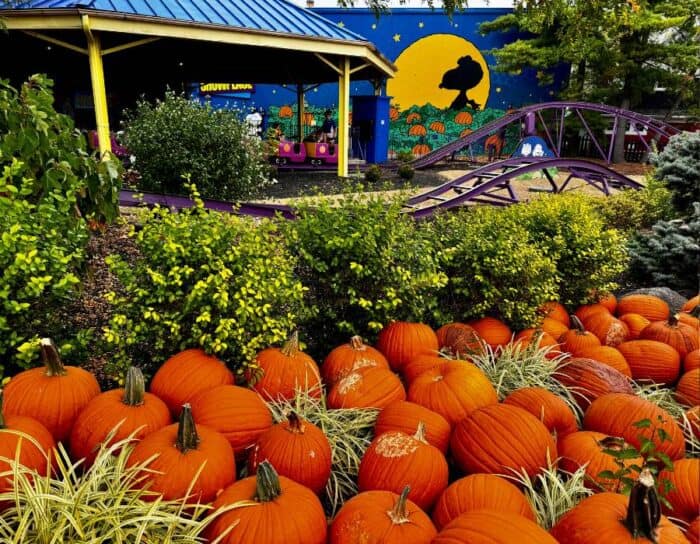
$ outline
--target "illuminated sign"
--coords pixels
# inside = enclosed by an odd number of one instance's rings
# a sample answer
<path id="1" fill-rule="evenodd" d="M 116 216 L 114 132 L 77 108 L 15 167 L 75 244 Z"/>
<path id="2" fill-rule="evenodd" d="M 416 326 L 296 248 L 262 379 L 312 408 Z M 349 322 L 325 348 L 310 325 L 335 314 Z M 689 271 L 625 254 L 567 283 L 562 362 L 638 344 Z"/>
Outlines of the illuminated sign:
<path id="1" fill-rule="evenodd" d="M 199 86 L 200 93 L 207 94 L 241 93 L 255 93 L 255 85 L 251 83 L 201 83 Z"/>

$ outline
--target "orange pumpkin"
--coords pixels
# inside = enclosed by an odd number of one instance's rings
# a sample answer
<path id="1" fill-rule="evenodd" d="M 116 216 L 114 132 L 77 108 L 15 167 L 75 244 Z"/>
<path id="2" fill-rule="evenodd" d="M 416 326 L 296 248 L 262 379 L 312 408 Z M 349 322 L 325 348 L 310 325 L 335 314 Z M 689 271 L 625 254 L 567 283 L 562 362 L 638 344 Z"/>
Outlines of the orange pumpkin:
<path id="1" fill-rule="evenodd" d="M 560 336 L 558 340 L 561 344 L 562 350 L 570 353 L 573 355 L 578 355 L 579 351 L 593 347 L 601 346 L 601 342 L 596 335 L 586 329 L 581 321 L 576 315 L 571 316 L 572 328 Z"/>
<path id="2" fill-rule="evenodd" d="M 463 111 L 456 114 L 455 119 L 455 123 L 463 125 L 471 125 L 473 121 L 473 117 L 471 113 L 466 111 Z"/>
<path id="3" fill-rule="evenodd" d="M 550 317 L 545 317 L 542 322 L 542 326 L 541 327 L 543 331 L 549 334 L 556 340 L 558 339 L 569 330 L 569 327 L 558 320 L 554 319 Z"/>
<path id="4" fill-rule="evenodd" d="M 432 521 L 418 506 L 407 498 L 409 490 L 407 485 L 401 495 L 388 491 L 379 490 L 363 492 L 353 497 L 345 503 L 335 517 L 329 529 L 329 544 L 356 544 L 360 543 L 375 544 L 430 544 L 437 533 Z"/>
<path id="5" fill-rule="evenodd" d="M 462 138 L 463 138 L 473 133 L 473 130 L 469 128 L 468 128 L 461 131 L 459 137 Z"/>
<path id="6" fill-rule="evenodd" d="M 165 402 L 174 418 L 178 418 L 182 405 L 189 402 L 199 393 L 221 385 L 234 383 L 234 378 L 232 373 L 226 366 L 224 362 L 213 356 L 207 355 L 202 349 L 187 349 L 171 357 L 158 369 L 150 384 L 150 392 Z"/>
<path id="7" fill-rule="evenodd" d="M 85 466 L 91 466 L 98 452 L 100 446 L 110 434 L 114 433 L 108 445 L 125 439 L 132 435 L 139 441 L 149 434 L 172 423 L 170 412 L 166 404 L 153 394 L 145 392 L 144 378 L 140 370 L 131 366 L 127 372 L 124 388 L 105 392 L 93 398 L 80 413 L 76 419 L 70 435 L 70 450 L 73 460 L 84 459 Z"/>
<path id="8" fill-rule="evenodd" d="M 679 322 L 692 327 L 696 331 L 700 331 L 700 309 L 697 308 L 691 312 L 681 312 L 677 314 Z"/>
<path id="9" fill-rule="evenodd" d="M 578 307 L 574 313 L 580 320 L 584 320 L 595 313 L 601 312 L 606 313 L 611 313 L 606 306 L 600 303 L 595 303 L 593 304 L 583 305 Z"/>
<path id="10" fill-rule="evenodd" d="M 537 349 L 541 349 L 546 347 L 551 348 L 547 353 L 546 357 L 551 359 L 563 355 L 559 348 L 559 343 L 549 334 L 540 329 L 529 328 L 519 332 L 514 338 L 513 342 L 520 345 L 522 349 L 525 348 L 535 341 Z"/>
<path id="11" fill-rule="evenodd" d="M 630 313 L 622 315 L 618 318 L 628 326 L 629 332 L 628 340 L 633 340 L 638 339 L 641 331 L 652 322 L 650 321 L 640 314 Z"/>
<path id="12" fill-rule="evenodd" d="M 619 344 L 617 348 L 625 358 L 630 368 L 633 378 L 637 380 L 651 380 L 655 382 L 668 384 L 673 383 L 677 380 L 681 369 L 680 356 L 676 350 L 667 344 L 652 340 L 635 340 Z"/>
<path id="13" fill-rule="evenodd" d="M 413 402 L 398 400 L 391 403 L 381 410 L 375 423 L 374 432 L 375 437 L 391 431 L 400 431 L 411 435 L 421 422 L 425 425 L 425 438 L 428 443 L 438 448 L 441 452 L 446 453 L 449 443 L 451 428 L 449 422 L 439 414 Z"/>
<path id="14" fill-rule="evenodd" d="M 676 460 L 673 464 L 673 470 L 664 469 L 659 475 L 659 481 L 664 485 L 664 479 L 672 484 L 665 498 L 671 504 L 672 510 L 662 503 L 662 509 L 667 516 L 690 522 L 697 517 L 700 511 L 700 459 L 696 458 Z"/>
<path id="15" fill-rule="evenodd" d="M 423 125 L 417 124 L 410 126 L 408 134 L 411 136 L 424 136 L 428 133 L 426 129 Z"/>
<path id="16" fill-rule="evenodd" d="M 412 154 L 415 156 L 421 156 L 430 153 L 431 149 L 427 144 L 416 144 L 412 149 Z"/>
<path id="17" fill-rule="evenodd" d="M 389 111 L 389 117 L 391 121 L 395 121 L 399 119 L 400 114 L 399 110 L 395 107 L 391 107 Z"/>
<path id="18" fill-rule="evenodd" d="M 645 340 L 654 340 L 668 345 L 675 349 L 683 359 L 688 353 L 700 348 L 700 335 L 698 329 L 679 321 L 679 313 L 669 317 L 669 319 L 664 321 L 654 321 L 641 331 L 639 338 Z"/>
<path id="19" fill-rule="evenodd" d="M 691 352 L 686 355 L 683 362 L 683 366 L 684 372 L 687 372 L 694 369 L 700 368 L 700 349 Z"/>
<path id="20" fill-rule="evenodd" d="M 539 387 L 528 387 L 515 390 L 503 400 L 504 404 L 516 406 L 525 410 L 541 421 L 549 431 L 555 435 L 558 440 L 567 435 L 576 432 L 578 428 L 576 418 L 571 408 L 559 397 L 546 389 Z"/>
<path id="21" fill-rule="evenodd" d="M 382 490 L 397 492 L 403 491 L 406 485 L 410 486 L 408 497 L 422 509 L 429 509 L 448 485 L 448 464 L 441 451 L 428 443 L 425 438 L 425 427 L 421 422 L 413 436 L 397 431 L 387 432 L 375 438 L 365 452 L 360 464 L 357 480 L 359 491 Z"/>
<path id="22" fill-rule="evenodd" d="M 682 307 L 682 311 L 687 312 L 692 312 L 696 307 L 700 305 L 700 295 L 696 295 L 688 300 Z"/>
<path id="23" fill-rule="evenodd" d="M 411 359 L 402 369 L 402 375 L 406 383 L 410 385 L 419 375 L 426 371 L 440 366 L 444 363 L 453 360 L 451 359 L 447 359 L 436 354 L 421 354 Z M 460 362 L 468 362 L 466 361 L 457 361 Z"/>
<path id="24" fill-rule="evenodd" d="M 478 510 L 495 510 L 517 514 L 535 522 L 537 520 L 530 504 L 523 493 L 513 484 L 501 477 L 491 474 L 473 474 L 455 481 L 442 493 L 433 510 L 432 518 L 439 531 L 457 517 L 467 512 Z"/>
<path id="25" fill-rule="evenodd" d="M 440 349 L 446 351 L 455 357 L 466 356 L 473 353 L 478 353 L 482 351 L 482 345 L 478 334 L 474 328 L 464 323 L 455 322 L 446 324 L 440 327 L 436 332 Z"/>
<path id="26" fill-rule="evenodd" d="M 304 112 L 303 117 L 303 124 L 307 126 L 314 126 L 315 124 L 315 117 L 313 113 L 311 112 Z"/>
<path id="27" fill-rule="evenodd" d="M 289 412 L 287 420 L 273 426 L 260 436 L 249 458 L 248 465 L 249 474 L 254 474 L 262 461 L 267 460 L 275 467 L 280 475 L 285 476 L 307 487 L 317 494 L 323 490 L 329 478 L 331 471 L 332 453 L 328 439 L 321 429 L 309 422 L 301 418 L 294 412 Z"/>
<path id="28" fill-rule="evenodd" d="M 149 459 L 154 458 L 141 473 L 143 477 L 138 480 L 137 485 L 145 487 L 154 495 L 149 498 L 155 499 L 158 495 L 167 500 L 176 500 L 186 498 L 189 489 L 188 501 L 197 502 L 211 502 L 217 495 L 219 491 L 234 481 L 236 476 L 236 468 L 233 451 L 229 443 L 223 435 L 202 425 L 196 426 L 189 405 L 185 404 L 180 414 L 179 423 L 170 425 L 152 433 L 136 444 L 127 461 L 127 467 L 143 466 Z"/>
<path id="29" fill-rule="evenodd" d="M 264 398 L 270 400 L 292 400 L 299 389 L 308 391 L 310 396 L 318 398 L 322 395 L 320 373 L 316 362 L 308 355 L 299 349 L 298 333 L 295 331 L 282 348 L 272 347 L 264 349 L 256 355 L 256 363 L 263 372 L 262 377 L 253 384 L 253 388 Z"/>
<path id="30" fill-rule="evenodd" d="M 407 115 L 406 120 L 406 124 L 410 124 L 414 122 L 420 122 L 422 118 L 420 114 L 416 112 L 412 112 Z"/>
<path id="31" fill-rule="evenodd" d="M 593 495 L 585 499 L 562 516 L 549 533 L 558 540 L 559 544 L 589 544 L 593 543 L 636 544 L 646 544 L 652 542 L 660 544 L 688 544 L 680 529 L 658 512 L 659 506 L 652 475 L 645 469 L 640 477 L 629 498 L 623 495 L 608 492 Z"/>
<path id="32" fill-rule="evenodd" d="M 285 106 L 280 107 L 278 114 L 279 118 L 290 118 L 294 115 L 292 107 L 288 105 L 283 105 Z"/>
<path id="33" fill-rule="evenodd" d="M 513 334 L 507 324 L 497 319 L 490 317 L 485 317 L 480 319 L 472 321 L 468 323 L 477 333 L 481 339 L 482 339 L 494 349 L 507 344 L 511 341 Z"/>
<path id="34" fill-rule="evenodd" d="M 405 400 L 406 392 L 399 378 L 391 370 L 383 368 L 366 367 L 352 372 L 336 383 L 327 395 L 327 406 L 334 409 L 351 408 L 382 408 L 396 400 Z"/>
<path id="35" fill-rule="evenodd" d="M 510 468 L 518 472 L 525 471 L 531 478 L 548 466 L 548 459 L 554 462 L 557 457 L 556 445 L 547 428 L 535 417 L 521 408 L 505 404 L 495 404 L 475 410 L 455 426 L 451 439 L 450 448 L 458 467 L 465 472 L 476 473 L 508 474 Z"/>
<path id="36" fill-rule="evenodd" d="M 271 413 L 259 395 L 250 389 L 233 385 L 221 385 L 210 390 L 201 392 L 192 399 L 191 409 L 196 422 L 220 433 L 228 440 L 237 458 L 242 460 L 248 451 L 256 442 L 259 437 L 271 427 L 273 423 Z"/>
<path id="37" fill-rule="evenodd" d="M 56 442 L 66 441 L 69 437 L 74 421 L 89 401 L 100 393 L 100 387 L 94 376 L 84 369 L 72 366 L 64 366 L 53 342 L 45 337 L 41 342 L 41 350 L 44 366 L 23 371 L 12 378 L 4 389 L 4 410 L 6 415 L 14 415 L 30 417 L 36 420 L 47 428 Z"/>
<path id="38" fill-rule="evenodd" d="M 321 367 L 321 374 L 324 381 L 329 388 L 333 386 L 338 381 L 353 371 L 368 367 L 378 367 L 389 368 L 388 362 L 382 353 L 376 349 L 363 343 L 361 336 L 353 336 L 348 343 L 337 347 L 330 352 L 324 361 Z"/>
<path id="39" fill-rule="evenodd" d="M 567 329 L 570 325 L 570 317 L 565 307 L 560 303 L 556 301 L 549 301 L 542 305 L 539 311 L 543 317 L 551 318 L 565 325 Z"/>
<path id="40" fill-rule="evenodd" d="M 437 133 L 441 133 L 441 134 L 445 132 L 445 128 L 444 123 L 443 123 L 439 121 L 433 121 L 429 126 L 430 130 L 431 130 Z"/>
<path id="41" fill-rule="evenodd" d="M 571 358 L 560 365 L 555 374 L 556 379 L 570 390 L 577 403 L 582 410 L 586 410 L 592 401 L 603 395 L 614 392 L 633 394 L 631 383 L 627 377 L 612 367 L 591 359 L 583 358 Z"/>
<path id="42" fill-rule="evenodd" d="M 478 408 L 498 403 L 498 399 L 495 389 L 484 373 L 473 364 L 460 362 L 446 362 L 440 366 L 424 372 L 410 384 L 408 392 L 408 400 L 423 406 L 441 415 L 452 425 L 457 423 Z"/>
<path id="43" fill-rule="evenodd" d="M 434 331 L 427 325 L 420 323 L 393 321 L 383 327 L 378 336 L 376 347 L 385 355 L 392 369 L 398 371 L 414 357 L 424 353 L 436 353 L 438 349 L 438 340 Z"/>
<path id="44" fill-rule="evenodd" d="M 476 543 L 493 544 L 557 544 L 556 540 L 534 522 L 518 514 L 491 509 L 493 510 L 479 510 L 466 512 L 453 520 L 438 533 L 432 544 L 472 544 Z"/>
<path id="45" fill-rule="evenodd" d="M 593 401 L 585 413 L 583 424 L 584 429 L 604 433 L 608 435 L 621 437 L 637 448 L 641 447 L 641 436 L 654 442 L 658 451 L 664 452 L 672 459 L 678 459 L 684 457 L 685 447 L 684 436 L 676 421 L 668 412 L 651 402 L 632 394 L 618 393 L 611 393 L 602 396 Z M 645 428 L 637 428 L 633 424 L 643 420 L 651 421 L 651 427 Z M 669 440 L 661 441 L 656 431 L 660 427 L 668 436 Z"/>
<path id="46" fill-rule="evenodd" d="M 586 329 L 595 335 L 604 346 L 615 346 L 624 341 L 629 337 L 629 329 L 626 324 L 609 313 L 601 312 L 596 312 L 583 319 L 582 321 Z"/>
<path id="47" fill-rule="evenodd" d="M 700 440 L 700 405 L 696 405 L 686 411 L 684 415 L 688 422 L 689 427 L 696 439 Z"/>
<path id="48" fill-rule="evenodd" d="M 617 451 L 631 448 L 623 439 L 609 436 L 605 434 L 593 431 L 581 431 L 567 435 L 557 442 L 558 451 L 560 456 L 559 468 L 567 472 L 572 473 L 585 466 L 586 486 L 598 491 L 620 492 L 621 481 L 600 477 L 604 471 L 616 472 L 620 469 L 614 457 L 604 450 L 612 450 Z M 640 456 L 636 458 L 626 458 L 621 460 L 625 468 L 632 470 L 633 465 L 642 466 L 643 460 Z"/>
<path id="49" fill-rule="evenodd" d="M 608 346 L 597 346 L 579 351 L 578 357 L 592 359 L 609 366 L 615 369 L 630 379 L 632 376 L 631 370 L 626 360 L 620 351 L 614 347 Z"/>
<path id="50" fill-rule="evenodd" d="M 247 477 L 227 487 L 216 499 L 213 506 L 216 511 L 238 502 L 247 501 L 246 505 L 225 512 L 215 517 L 205 531 L 204 535 L 208 542 L 216 541 L 221 544 L 327 544 L 327 523 L 323 508 L 317 496 L 309 489 L 283 476 L 278 476 L 271 464 L 265 461 L 260 464 L 256 476 Z"/>
<path id="51" fill-rule="evenodd" d="M 674 395 L 678 403 L 690 406 L 700 405 L 700 368 L 696 368 L 683 374 L 677 385 Z"/>
<path id="52" fill-rule="evenodd" d="M 610 313 L 615 313 L 617 308 L 617 303 L 618 303 L 617 299 L 614 294 L 610 293 L 606 293 L 599 296 L 597 303 L 602 305 L 607 308 Z"/>
<path id="53" fill-rule="evenodd" d="M 657 297 L 650 295 L 635 294 L 623 297 L 618 301 L 617 310 L 618 315 L 623 315 L 627 313 L 638 313 L 651 321 L 666 320 L 670 315 L 670 310 L 668 304 L 663 300 Z"/>
<path id="54" fill-rule="evenodd" d="M 700 516 L 697 516 L 688 526 L 685 532 L 686 537 L 690 544 L 700 544 Z"/>

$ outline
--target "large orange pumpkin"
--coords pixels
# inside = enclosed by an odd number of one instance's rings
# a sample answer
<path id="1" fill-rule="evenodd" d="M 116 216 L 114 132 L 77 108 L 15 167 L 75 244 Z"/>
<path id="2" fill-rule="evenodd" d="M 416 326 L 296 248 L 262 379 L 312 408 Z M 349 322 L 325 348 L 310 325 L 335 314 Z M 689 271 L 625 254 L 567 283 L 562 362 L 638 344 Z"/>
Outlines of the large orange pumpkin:
<path id="1" fill-rule="evenodd" d="M 484 373 L 473 364 L 461 362 L 446 362 L 440 366 L 424 372 L 410 384 L 408 392 L 408 400 L 423 406 L 441 415 L 452 425 L 460 421 L 478 408 L 498 403 L 498 399 L 495 389 Z"/>
<path id="2" fill-rule="evenodd" d="M 529 328 L 519 332 L 514 338 L 513 342 L 517 344 L 522 348 L 526 348 L 535 342 L 536 349 L 551 348 L 546 355 L 547 358 L 552 359 L 561 356 L 562 353 L 559 349 L 559 343 L 549 334 L 541 329 Z"/>
<path id="3" fill-rule="evenodd" d="M 399 431 L 409 434 L 413 433 L 421 421 L 425 426 L 425 438 L 428 443 L 438 448 L 441 452 L 446 453 L 449 443 L 451 428 L 449 422 L 439 414 L 422 406 L 412 402 L 401 400 L 397 400 L 386 406 L 379 414 L 374 427 L 374 437 L 392 431 Z"/>
<path id="4" fill-rule="evenodd" d="M 640 314 L 630 313 L 619 316 L 620 321 L 624 322 L 628 326 L 629 332 L 628 340 L 633 340 L 638 339 L 643 329 L 652 322 Z"/>
<path id="5" fill-rule="evenodd" d="M 580 408 L 584 411 L 592 401 L 604 394 L 616 392 L 633 394 L 633 389 L 629 379 L 624 375 L 612 367 L 591 359 L 577 357 L 566 360 L 558 368 L 555 374 L 556 379 L 570 390 Z"/>
<path id="6" fill-rule="evenodd" d="M 700 368 L 696 368 L 683 374 L 677 385 L 674 395 L 678 403 L 690 406 L 700 405 Z"/>
<path id="7" fill-rule="evenodd" d="M 641 331 L 639 338 L 646 340 L 654 340 L 669 345 L 679 353 L 681 358 L 684 358 L 688 353 L 700 348 L 700 335 L 698 330 L 690 325 L 679 322 L 679 314 L 671 315 L 668 320 L 651 322 L 646 328 Z"/>
<path id="8" fill-rule="evenodd" d="M 690 522 L 700 514 L 700 459 L 694 458 L 676 460 L 673 464 L 673 470 L 663 470 L 659 475 L 659 480 L 663 486 L 665 480 L 671 483 L 670 491 L 664 496 L 673 508 L 668 508 L 664 503 L 661 508 L 667 516 Z"/>
<path id="9" fill-rule="evenodd" d="M 398 109 L 395 107 L 391 107 L 389 111 L 389 117 L 391 121 L 396 121 L 399 117 L 400 114 Z"/>
<path id="10" fill-rule="evenodd" d="M 557 544 L 556 540 L 534 522 L 518 514 L 493 509 L 491 510 L 479 510 L 466 512 L 453 520 L 437 534 L 431 544 Z"/>
<path id="11" fill-rule="evenodd" d="M 562 516 L 550 532 L 561 544 L 589 544 L 593 543 L 628 544 L 644 544 L 654 542 L 660 544 L 688 544 L 679 528 L 674 525 L 665 517 L 660 515 L 658 500 L 654 487 L 653 477 L 646 470 L 640 477 L 641 483 L 636 484 L 629 498 L 623 495 L 608 492 L 593 495 L 585 499 Z"/>
<path id="12" fill-rule="evenodd" d="M 571 315 L 572 328 L 560 336 L 558 340 L 561 344 L 561 349 L 575 356 L 582 350 L 602 345 L 599 338 L 591 332 L 587 330 L 580 319 L 576 315 Z"/>
<path id="13" fill-rule="evenodd" d="M 438 531 L 449 524 L 452 520 L 465 513 L 470 511 L 486 509 L 514 513 L 536 522 L 535 515 L 530 504 L 523 493 L 516 486 L 505 479 L 492 474 L 473 474 L 457 480 L 449 486 L 441 495 L 432 512 L 432 518 Z"/>
<path id="14" fill-rule="evenodd" d="M 406 120 L 406 124 L 410 124 L 414 122 L 420 122 L 422 118 L 420 114 L 416 112 L 412 112 L 407 115 Z"/>
<path id="15" fill-rule="evenodd" d="M 668 384 L 673 383 L 678 379 L 681 367 L 681 359 L 679 353 L 669 345 L 653 340 L 635 340 L 619 344 L 617 348 L 625 358 L 630 368 L 633 378 L 637 380 L 650 380 L 655 382 Z"/>
<path id="16" fill-rule="evenodd" d="M 189 405 L 184 404 L 178 423 L 170 425 L 152 433 L 136 444 L 127 461 L 129 467 L 144 465 L 149 459 L 153 458 L 143 472 L 143 478 L 139 480 L 137 485 L 147 487 L 150 492 L 167 500 L 175 500 L 185 498 L 191 485 L 189 500 L 193 502 L 212 502 L 219 492 L 236 479 L 236 468 L 233 450 L 224 436 L 217 432 L 202 425 L 196 426 Z"/>
<path id="17" fill-rule="evenodd" d="M 352 371 L 367 367 L 378 367 L 389 368 L 388 362 L 382 353 L 376 349 L 363 343 L 361 336 L 353 336 L 348 343 L 342 345 L 335 348 L 328 354 L 321 367 L 321 374 L 324 381 L 328 388 L 332 387 L 336 383 Z"/>
<path id="18" fill-rule="evenodd" d="M 414 503 L 407 498 L 409 490 L 408 485 L 400 496 L 393 492 L 377 490 L 360 493 L 346 502 L 334 518 L 329 530 L 329 544 L 430 544 L 437 532 L 430 518 Z"/>
<path id="19" fill-rule="evenodd" d="M 221 385 L 210 390 L 201 392 L 192 399 L 191 409 L 194 417 L 198 424 L 203 425 L 220 433 L 228 440 L 238 459 L 242 459 L 250 448 L 255 444 L 260 435 L 267 431 L 273 424 L 271 413 L 266 405 L 257 393 L 249 389 L 233 385 Z"/>
<path id="20" fill-rule="evenodd" d="M 440 327 L 436 332 L 440 349 L 446 351 L 456 357 L 467 356 L 473 353 L 478 353 L 482 351 L 482 345 L 478 333 L 471 326 L 464 323 L 455 322 L 446 324 Z"/>
<path id="21" fill-rule="evenodd" d="M 6 415 L 16 415 L 34 418 L 47 428 L 57 442 L 66 441 L 69 437 L 74 421 L 89 401 L 100 393 L 100 387 L 94 376 L 82 368 L 64 365 L 53 342 L 45 337 L 41 342 L 41 349 L 44 366 L 23 371 L 12 378 L 4 389 L 4 410 Z"/>
<path id="22" fill-rule="evenodd" d="M 600 303 L 596 303 L 579 306 L 574 313 L 581 321 L 589 317 L 595 313 L 601 312 L 606 313 L 611 313 L 609 309 L 604 305 Z"/>
<path id="23" fill-rule="evenodd" d="M 618 303 L 617 299 L 615 295 L 611 293 L 603 293 L 605 294 L 600 294 L 597 303 L 602 305 L 607 308 L 610 313 L 615 313 L 617 308 L 617 303 Z"/>
<path id="24" fill-rule="evenodd" d="M 482 339 L 494 349 L 507 344 L 511 341 L 513 334 L 510 328 L 503 321 L 490 317 L 485 317 L 480 319 L 474 320 L 468 323 L 477 333 L 481 339 Z"/>
<path id="25" fill-rule="evenodd" d="M 278 114 L 279 118 L 289 118 L 293 117 L 293 110 L 290 105 L 285 105 L 281 107 L 280 108 Z"/>
<path id="26" fill-rule="evenodd" d="M 183 404 L 190 402 L 199 393 L 221 385 L 234 383 L 234 377 L 232 373 L 226 366 L 224 362 L 213 356 L 207 355 L 202 349 L 187 349 L 169 358 L 157 371 L 150 384 L 150 392 L 165 402 L 174 418 L 178 417 Z"/>
<path id="27" fill-rule="evenodd" d="M 425 438 L 424 424 L 420 423 L 416 432 L 413 436 L 397 431 L 387 432 L 375 438 L 365 452 L 360 464 L 357 480 L 359 491 L 380 490 L 402 492 L 406 486 L 410 486 L 409 498 L 420 507 L 427 510 L 431 507 L 448 484 L 448 464 L 441 451 L 427 442 Z"/>
<path id="28" fill-rule="evenodd" d="M 409 128 L 409 135 L 412 136 L 424 136 L 428 133 L 426 129 L 423 125 L 417 124 L 413 125 Z"/>
<path id="29" fill-rule="evenodd" d="M 473 121 L 473 117 L 471 113 L 466 111 L 463 111 L 456 114 L 455 119 L 455 123 L 463 125 L 471 125 Z"/>
<path id="30" fill-rule="evenodd" d="M 417 377 L 424 372 L 440 366 L 445 363 L 453 360 L 437 355 L 439 354 L 422 354 L 414 357 L 404 366 L 401 373 L 406 383 L 410 385 Z M 456 360 L 454 362 L 465 363 L 468 361 Z"/>
<path id="31" fill-rule="evenodd" d="M 109 445 L 132 436 L 139 441 L 149 434 L 172 423 L 170 412 L 166 404 L 153 394 L 145 392 L 144 378 L 140 370 L 131 366 L 127 372 L 124 388 L 105 392 L 93 398 L 80 413 L 76 419 L 70 435 L 70 449 L 73 460 L 85 459 L 85 466 L 91 466 L 101 445 L 109 435 L 113 432 Z"/>
<path id="32" fill-rule="evenodd" d="M 615 369 L 630 379 L 632 376 L 631 370 L 626 360 L 620 351 L 614 347 L 610 346 L 597 346 L 591 348 L 583 349 L 577 355 L 582 358 L 592 359 L 609 366 Z"/>
<path id="33" fill-rule="evenodd" d="M 602 396 L 593 401 L 584 415 L 583 425 L 585 429 L 604 433 L 608 435 L 621 437 L 639 449 L 642 445 L 640 436 L 653 441 L 657 449 L 665 453 L 672 459 L 678 459 L 684 457 L 685 445 L 683 434 L 675 420 L 669 413 L 655 404 L 632 394 L 618 393 L 611 393 Z M 647 428 L 637 428 L 634 424 L 647 419 L 652 425 Z M 663 441 L 659 438 L 657 429 L 663 429 L 669 439 Z"/>
<path id="34" fill-rule="evenodd" d="M 700 305 L 700 295 L 696 295 L 688 300 L 682 307 L 682 311 L 687 312 L 692 312 L 696 307 Z"/>
<path id="35" fill-rule="evenodd" d="M 556 319 L 549 317 L 544 317 L 542 324 L 542 330 L 552 336 L 556 340 L 569 330 L 569 327 L 560 321 Z"/>
<path id="36" fill-rule="evenodd" d="M 685 532 L 685 534 L 690 544 L 700 544 L 700 516 L 698 516 L 689 524 Z"/>
<path id="37" fill-rule="evenodd" d="M 213 505 L 215 510 L 224 508 L 238 502 L 249 501 L 247 505 L 227 511 L 215 517 L 204 533 L 210 543 L 221 537 L 220 544 L 326 544 L 327 534 L 327 524 L 323 508 L 317 496 L 309 489 L 283 476 L 278 476 L 271 464 L 263 461 L 258 468 L 256 476 L 247 477 L 227 487 L 217 498 Z"/>
<path id="38" fill-rule="evenodd" d="M 570 325 L 570 317 L 565 307 L 560 303 L 556 301 L 549 301 L 542 305 L 538 312 L 543 316 L 558 321 L 564 325 L 567 329 Z"/>
<path id="39" fill-rule="evenodd" d="M 320 374 L 317 364 L 310 356 L 299 349 L 298 334 L 296 330 L 282 348 L 270 347 L 263 350 L 256 355 L 256 363 L 263 372 L 262 377 L 254 382 L 253 387 L 263 398 L 271 400 L 290 400 L 294 398 L 298 390 L 307 390 L 310 396 L 319 398 L 322 394 Z"/>
<path id="40" fill-rule="evenodd" d="M 539 387 L 526 387 L 514 391 L 504 399 L 503 404 L 516 406 L 525 410 L 540 420 L 551 433 L 555 434 L 558 440 L 565 436 L 578 430 L 576 418 L 571 408 L 559 397 L 546 389 Z"/>
<path id="41" fill-rule="evenodd" d="M 696 331 L 700 331 L 700 309 L 696 308 L 693 312 L 681 312 L 677 314 L 679 322 L 692 327 Z"/>
<path id="42" fill-rule="evenodd" d="M 445 132 L 445 128 L 444 124 L 440 121 L 433 121 L 429 126 L 430 130 L 431 130 L 437 133 L 441 133 L 441 134 Z"/>
<path id="43" fill-rule="evenodd" d="M 416 144 L 412 149 L 412 154 L 415 156 L 422 156 L 427 154 L 430 153 L 431 149 L 429 145 L 425 144 Z"/>
<path id="44" fill-rule="evenodd" d="M 547 428 L 536 418 L 528 412 L 519 407 L 503 404 L 494 404 L 474 411 L 455 426 L 451 439 L 450 447 L 458 467 L 465 472 L 476 473 L 508 474 L 511 469 L 519 472 L 524 471 L 532 477 L 548 466 L 548 460 L 555 462 L 557 455 L 556 445 Z"/>
<path id="45" fill-rule="evenodd" d="M 619 300 L 616 311 L 618 315 L 623 315 L 627 313 L 633 313 L 640 314 L 651 321 L 666 320 L 670 315 L 670 310 L 668 304 L 663 300 L 657 297 L 651 295 L 636 294 L 623 297 Z"/>
<path id="46" fill-rule="evenodd" d="M 586 329 L 595 335 L 604 346 L 615 346 L 628 339 L 630 334 L 628 326 L 622 321 L 614 317 L 612 314 L 603 312 L 596 312 L 583 319 L 582 321 Z"/>
<path id="47" fill-rule="evenodd" d="M 382 408 L 396 400 L 405 400 L 406 392 L 398 376 L 386 368 L 365 367 L 349 374 L 335 384 L 328 394 L 327 399 L 327 406 L 334 409 L 349 408 Z"/>
<path id="48" fill-rule="evenodd" d="M 691 352 L 686 355 L 683 362 L 683 367 L 684 373 L 694 369 L 700 368 L 700 349 Z"/>
<path id="49" fill-rule="evenodd" d="M 386 356 L 392 369 L 398 371 L 415 356 L 424 353 L 436 353 L 438 349 L 438 340 L 436 334 L 427 324 L 395 321 L 383 327 L 378 336 L 376 347 Z"/>

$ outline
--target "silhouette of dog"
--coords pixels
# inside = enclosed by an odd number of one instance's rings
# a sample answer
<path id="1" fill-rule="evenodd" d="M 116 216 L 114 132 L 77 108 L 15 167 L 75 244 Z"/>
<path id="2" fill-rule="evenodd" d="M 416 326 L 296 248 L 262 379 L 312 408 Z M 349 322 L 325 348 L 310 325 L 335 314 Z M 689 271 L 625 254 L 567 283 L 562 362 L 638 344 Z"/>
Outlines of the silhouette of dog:
<path id="1" fill-rule="evenodd" d="M 480 64 L 474 60 L 468 55 L 460 58 L 457 62 L 458 66 L 445 72 L 440 83 L 439 88 L 460 91 L 449 108 L 455 110 L 463 109 L 468 105 L 475 110 L 480 108 L 480 105 L 473 100 L 468 98 L 467 91 L 477 86 L 483 78 L 484 74 L 483 70 Z"/>

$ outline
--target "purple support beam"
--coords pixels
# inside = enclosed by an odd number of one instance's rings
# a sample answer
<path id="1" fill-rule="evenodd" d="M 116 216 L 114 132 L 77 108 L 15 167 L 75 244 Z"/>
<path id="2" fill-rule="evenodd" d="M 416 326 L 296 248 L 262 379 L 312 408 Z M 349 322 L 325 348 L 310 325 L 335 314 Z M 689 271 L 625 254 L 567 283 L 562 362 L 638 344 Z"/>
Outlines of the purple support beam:
<path id="1" fill-rule="evenodd" d="M 595 145 L 601 156 L 604 161 L 606 156 L 599 143 L 597 139 L 590 129 L 588 124 L 577 107 L 575 110 L 579 118 L 582 122 L 589 136 Z"/>
<path id="2" fill-rule="evenodd" d="M 537 110 L 537 115 L 544 128 L 547 138 L 552 149 L 556 148 L 556 146 L 551 135 L 546 123 L 545 123 L 540 110 Z"/>
<path id="3" fill-rule="evenodd" d="M 614 120 L 609 148 L 606 163 L 611 164 L 612 155 L 614 148 L 615 141 L 619 123 L 619 115 L 615 115 Z"/>
<path id="4" fill-rule="evenodd" d="M 556 151 L 556 156 L 561 156 L 561 151 L 563 139 L 564 131 L 564 124 L 567 110 L 563 109 L 561 112 L 560 123 L 558 133 L 558 139 Z"/>

